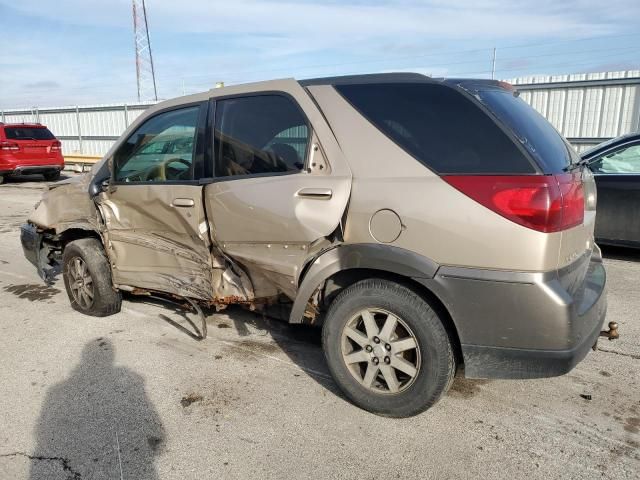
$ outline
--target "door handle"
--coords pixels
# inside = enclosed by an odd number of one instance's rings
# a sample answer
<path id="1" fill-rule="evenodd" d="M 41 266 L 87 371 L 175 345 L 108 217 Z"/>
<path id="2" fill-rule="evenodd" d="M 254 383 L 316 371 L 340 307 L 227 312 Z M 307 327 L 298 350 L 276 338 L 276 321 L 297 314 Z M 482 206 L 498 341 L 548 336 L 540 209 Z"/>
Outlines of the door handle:
<path id="1" fill-rule="evenodd" d="M 328 200 L 332 198 L 332 190 L 327 188 L 304 188 L 299 190 L 296 194 L 299 197 Z"/>
<path id="2" fill-rule="evenodd" d="M 171 205 L 174 207 L 193 207 L 195 204 L 194 200 L 189 198 L 176 198 L 172 201 Z"/>

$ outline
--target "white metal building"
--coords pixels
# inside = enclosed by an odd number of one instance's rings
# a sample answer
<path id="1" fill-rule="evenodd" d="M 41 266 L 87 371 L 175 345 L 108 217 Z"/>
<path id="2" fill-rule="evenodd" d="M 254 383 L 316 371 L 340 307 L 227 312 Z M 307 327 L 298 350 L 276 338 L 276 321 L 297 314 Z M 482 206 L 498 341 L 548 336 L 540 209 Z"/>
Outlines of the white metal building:
<path id="1" fill-rule="evenodd" d="M 36 107 L 31 109 L 7 110 L 0 112 L 0 120 L 6 123 L 37 122 L 47 125 L 50 129 L 63 144 L 63 154 L 103 155 L 128 126 L 132 122 L 146 109 L 154 103 L 144 103 L 57 107 L 40 109 Z"/>
<path id="2" fill-rule="evenodd" d="M 540 76 L 516 78 L 507 81 L 515 85 L 521 93 L 521 98 L 530 104 L 549 120 L 579 151 L 613 137 L 640 130 L 640 70 L 553 76 Z"/>

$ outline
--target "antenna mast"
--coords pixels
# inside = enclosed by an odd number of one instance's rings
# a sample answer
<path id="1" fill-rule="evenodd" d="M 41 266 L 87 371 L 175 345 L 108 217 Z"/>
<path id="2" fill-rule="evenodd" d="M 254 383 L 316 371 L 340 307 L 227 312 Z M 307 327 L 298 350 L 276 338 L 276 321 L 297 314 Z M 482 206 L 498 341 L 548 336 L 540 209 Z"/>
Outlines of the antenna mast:
<path id="1" fill-rule="evenodd" d="M 138 101 L 148 100 L 151 99 L 157 102 L 157 90 L 155 76 L 147 18 L 146 9 L 144 0 L 132 0 L 135 48 L 136 54 L 136 67 L 137 89 Z"/>

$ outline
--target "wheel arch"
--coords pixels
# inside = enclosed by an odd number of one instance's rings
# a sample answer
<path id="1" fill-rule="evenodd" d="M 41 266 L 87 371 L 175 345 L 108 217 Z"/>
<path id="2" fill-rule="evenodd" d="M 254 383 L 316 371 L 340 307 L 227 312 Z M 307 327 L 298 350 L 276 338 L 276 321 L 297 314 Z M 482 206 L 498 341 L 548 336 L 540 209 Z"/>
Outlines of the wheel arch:
<path id="1" fill-rule="evenodd" d="M 435 276 L 439 266 L 435 261 L 399 247 L 377 244 L 353 244 L 334 247 L 309 261 L 302 270 L 299 277 L 297 294 L 290 314 L 289 323 L 313 323 L 305 314 L 309 303 L 317 293 L 322 294 L 318 297 L 325 304 L 329 304 L 341 290 L 361 280 L 368 278 L 382 278 L 390 280 L 409 288 L 426 300 L 439 315 L 451 340 L 457 361 L 461 364 L 462 360 L 460 338 L 453 318 L 443 299 L 427 284 L 433 284 L 432 280 Z"/>
<path id="2" fill-rule="evenodd" d="M 60 243 L 62 250 L 69 243 L 72 241 L 84 238 L 95 238 L 103 243 L 102 237 L 98 231 L 90 227 L 82 225 L 74 225 L 60 231 L 56 231 L 55 237 Z"/>

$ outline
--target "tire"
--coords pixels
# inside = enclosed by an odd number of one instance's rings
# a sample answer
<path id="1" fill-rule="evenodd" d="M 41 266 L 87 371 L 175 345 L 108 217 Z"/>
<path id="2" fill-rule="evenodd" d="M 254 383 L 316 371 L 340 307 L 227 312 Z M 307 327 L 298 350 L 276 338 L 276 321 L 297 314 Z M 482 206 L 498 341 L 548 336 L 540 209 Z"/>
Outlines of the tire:
<path id="1" fill-rule="evenodd" d="M 346 396 L 356 405 L 375 414 L 392 417 L 407 417 L 419 414 L 434 405 L 450 386 L 456 371 L 453 347 L 439 315 L 424 299 L 411 289 L 391 281 L 380 279 L 368 279 L 356 283 L 342 291 L 331 304 L 323 326 L 322 338 L 325 355 L 332 376 Z M 395 330 L 388 334 L 387 321 L 396 318 L 390 324 Z M 377 372 L 375 377 L 366 375 L 370 368 Z M 379 337 L 370 334 L 369 329 L 375 333 L 377 328 Z M 371 386 L 365 386 L 372 379 Z M 355 333 L 347 328 L 356 329 Z M 373 341 L 378 337 L 379 343 Z"/>
<path id="2" fill-rule="evenodd" d="M 43 174 L 44 177 L 46 181 L 54 181 L 59 180 L 60 176 L 60 172 L 58 171 L 59 172 L 47 173 Z"/>
<path id="3" fill-rule="evenodd" d="M 6 177 L 5 175 L 0 175 L 0 185 L 4 183 L 5 183 Z"/>
<path id="4" fill-rule="evenodd" d="M 94 238 L 85 238 L 70 242 L 66 246 L 63 253 L 63 278 L 65 286 L 72 308 L 84 314 L 97 317 L 103 317 L 120 312 L 122 299 L 120 292 L 114 289 L 112 285 L 111 268 L 100 241 Z"/>

